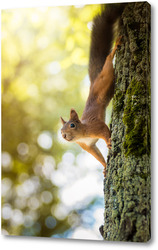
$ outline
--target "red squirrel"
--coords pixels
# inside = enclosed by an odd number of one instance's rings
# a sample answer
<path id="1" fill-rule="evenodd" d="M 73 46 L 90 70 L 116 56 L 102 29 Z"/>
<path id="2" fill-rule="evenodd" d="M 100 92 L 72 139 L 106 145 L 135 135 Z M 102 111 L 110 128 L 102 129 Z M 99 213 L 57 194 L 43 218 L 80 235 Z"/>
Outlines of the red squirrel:
<path id="1" fill-rule="evenodd" d="M 71 109 L 70 114 L 70 118 L 67 123 L 61 116 L 61 121 L 63 125 L 61 132 L 63 138 L 68 141 L 75 142 L 82 147 L 81 148 L 85 150 L 94 156 L 104 167 L 104 176 L 106 176 L 106 162 L 103 156 L 98 148 L 97 149 L 96 143 L 99 139 L 103 139 L 106 143 L 108 148 L 111 149 L 111 135 L 110 131 L 108 127 L 105 123 L 105 110 L 108 105 L 114 94 L 114 70 L 112 61 L 114 57 L 116 51 L 119 45 L 121 45 L 121 37 L 118 38 L 116 42 L 114 47 L 110 54 L 111 47 L 114 37 L 114 30 L 113 26 L 120 15 L 122 11 L 122 6 L 118 8 L 112 4 L 108 4 L 101 14 L 96 16 L 93 21 L 93 25 L 91 35 L 90 59 L 89 60 L 89 75 L 91 84 L 88 98 L 81 119 L 79 119 L 77 112 L 73 109 Z"/>

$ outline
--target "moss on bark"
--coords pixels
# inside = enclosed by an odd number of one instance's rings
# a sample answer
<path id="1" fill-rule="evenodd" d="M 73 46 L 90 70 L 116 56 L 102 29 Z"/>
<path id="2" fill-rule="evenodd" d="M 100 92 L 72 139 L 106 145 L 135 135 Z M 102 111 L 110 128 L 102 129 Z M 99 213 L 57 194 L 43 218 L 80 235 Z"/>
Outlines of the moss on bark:
<path id="1" fill-rule="evenodd" d="M 110 240 L 144 242 L 150 240 L 150 149 L 150 61 L 150 5 L 146 2 L 127 3 L 122 16 L 122 22 L 120 26 L 120 34 L 123 35 L 123 42 L 121 48 L 117 53 L 115 73 L 116 75 L 116 83 L 115 94 L 113 100 L 113 108 L 111 128 L 112 132 L 112 149 L 109 151 L 107 169 L 107 176 L 104 183 L 105 205 L 104 240 Z"/>

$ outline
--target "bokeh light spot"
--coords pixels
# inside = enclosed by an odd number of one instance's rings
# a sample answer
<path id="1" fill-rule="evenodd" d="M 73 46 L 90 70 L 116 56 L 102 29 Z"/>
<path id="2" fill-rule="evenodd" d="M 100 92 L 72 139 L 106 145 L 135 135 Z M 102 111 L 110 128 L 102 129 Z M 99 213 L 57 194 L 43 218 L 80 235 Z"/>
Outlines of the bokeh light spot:
<path id="1" fill-rule="evenodd" d="M 51 178 L 51 174 L 53 171 L 55 167 L 55 161 L 53 157 L 51 156 L 46 156 L 44 159 L 44 165 L 42 167 L 42 171 L 44 175 L 47 179 L 50 179 Z"/>
<path id="2" fill-rule="evenodd" d="M 40 147 L 44 148 L 42 149 L 47 149 L 47 150 L 51 148 L 53 143 L 52 137 L 50 133 L 51 132 L 45 131 L 43 132 L 38 136 L 37 141 Z"/>
<path id="3" fill-rule="evenodd" d="M 14 209 L 12 213 L 12 215 L 11 220 L 13 225 L 19 225 L 23 224 L 24 220 L 24 217 L 22 212 L 20 212 L 22 211 L 18 209 Z"/>
<path id="4" fill-rule="evenodd" d="M 43 191 L 41 194 L 41 199 L 43 203 L 48 204 L 53 200 L 53 196 L 51 192 L 47 191 Z"/>
<path id="5" fill-rule="evenodd" d="M 32 216 L 28 215 L 25 215 L 24 224 L 25 227 L 27 228 L 32 226 L 34 222 Z"/>
<path id="6" fill-rule="evenodd" d="M 2 208 L 2 218 L 6 220 L 10 219 L 12 215 L 12 209 L 10 204 L 4 204 Z"/>
<path id="7" fill-rule="evenodd" d="M 9 193 L 12 185 L 12 181 L 8 178 L 3 178 L 1 184 L 2 184 L 1 188 L 2 186 L 1 191 L 1 193 L 4 198 L 8 193 L 8 191 Z"/>
<path id="8" fill-rule="evenodd" d="M 12 160 L 10 154 L 7 152 L 2 152 L 2 155 L 1 162 L 4 169 L 10 170 L 11 166 L 11 162 Z"/>
<path id="9" fill-rule="evenodd" d="M 73 155 L 71 152 L 67 152 L 63 155 L 62 160 L 64 163 L 65 164 L 73 165 L 72 164 L 74 163 L 75 159 L 74 153 Z"/>
<path id="10" fill-rule="evenodd" d="M 51 75 L 55 75 L 59 73 L 61 69 L 60 63 L 56 61 L 52 62 L 47 65 L 47 69 L 48 73 L 53 74 Z"/>
<path id="11" fill-rule="evenodd" d="M 35 210 L 39 208 L 40 204 L 39 200 L 35 197 L 31 197 L 28 201 L 28 205 L 31 210 Z"/>
<path id="12" fill-rule="evenodd" d="M 56 222 L 55 218 L 51 217 L 53 216 L 48 216 L 45 221 L 45 225 L 50 229 L 52 229 L 56 226 Z"/>
<path id="13" fill-rule="evenodd" d="M 29 148 L 27 144 L 23 142 L 19 144 L 18 143 L 17 149 L 18 153 L 22 156 L 24 156 L 28 154 L 29 150 Z"/>

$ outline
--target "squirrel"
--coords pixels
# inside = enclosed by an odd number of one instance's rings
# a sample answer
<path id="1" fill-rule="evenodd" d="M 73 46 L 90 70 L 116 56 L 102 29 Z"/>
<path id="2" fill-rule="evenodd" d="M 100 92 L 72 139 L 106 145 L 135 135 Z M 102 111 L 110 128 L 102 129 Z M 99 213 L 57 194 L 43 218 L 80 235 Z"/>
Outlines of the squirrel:
<path id="1" fill-rule="evenodd" d="M 91 84 L 90 87 L 89 94 L 81 119 L 79 119 L 77 112 L 72 108 L 70 112 L 70 118 L 67 122 L 61 117 L 61 121 L 63 125 L 61 132 L 63 138 L 68 141 L 72 142 L 76 142 L 81 148 L 85 150 L 91 154 L 102 164 L 104 168 L 103 173 L 106 178 L 106 162 L 102 154 L 95 144 L 99 139 L 103 139 L 106 143 L 108 148 L 111 149 L 111 135 L 110 131 L 108 127 L 105 123 L 105 111 L 108 105 L 114 94 L 114 70 L 112 62 L 117 48 L 121 45 L 121 41 L 122 37 L 118 37 L 116 41 L 115 45 L 111 52 L 110 52 L 113 40 L 114 40 L 114 25 L 118 19 L 121 15 L 125 4 L 107 4 L 100 14 L 94 17 L 91 35 L 90 57 L 89 60 L 89 76 Z"/>

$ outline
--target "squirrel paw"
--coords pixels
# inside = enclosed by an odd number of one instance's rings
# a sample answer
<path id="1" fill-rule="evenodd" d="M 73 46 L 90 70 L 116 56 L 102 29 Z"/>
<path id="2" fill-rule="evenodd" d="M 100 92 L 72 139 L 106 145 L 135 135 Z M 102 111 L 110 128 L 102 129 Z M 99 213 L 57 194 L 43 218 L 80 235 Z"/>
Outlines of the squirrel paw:
<path id="1" fill-rule="evenodd" d="M 111 142 L 111 138 L 109 138 L 107 145 L 107 146 L 110 150 L 112 147 Z"/>
<path id="2" fill-rule="evenodd" d="M 106 169 L 105 167 L 103 171 L 104 177 L 105 179 L 106 177 Z"/>
<path id="3" fill-rule="evenodd" d="M 105 163 L 103 171 L 104 177 L 105 179 L 106 177 L 106 163 Z"/>
<path id="4" fill-rule="evenodd" d="M 116 46 L 118 46 L 116 47 L 121 46 L 122 42 L 123 41 L 121 41 L 123 36 L 119 36 L 116 41 Z"/>

